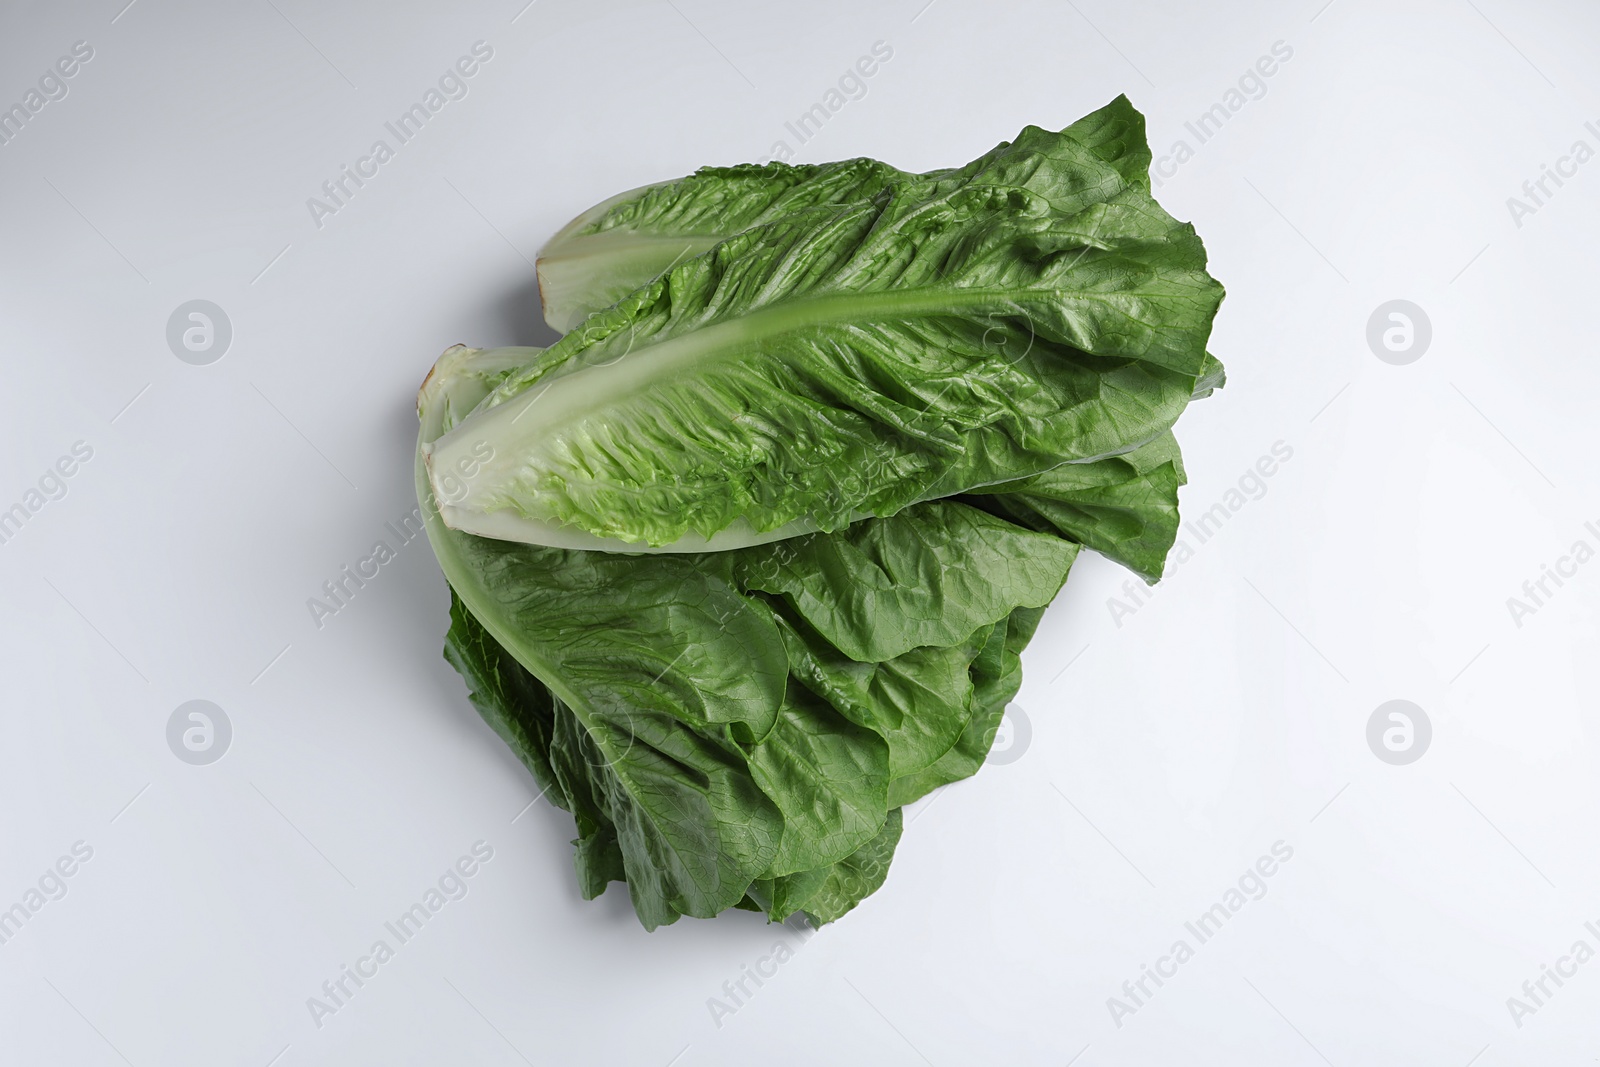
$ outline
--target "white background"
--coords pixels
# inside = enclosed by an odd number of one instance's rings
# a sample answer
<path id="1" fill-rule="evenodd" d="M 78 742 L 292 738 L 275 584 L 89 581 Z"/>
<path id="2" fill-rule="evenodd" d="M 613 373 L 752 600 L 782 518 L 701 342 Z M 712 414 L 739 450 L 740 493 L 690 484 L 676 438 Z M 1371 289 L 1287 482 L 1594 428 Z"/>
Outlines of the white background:
<path id="1" fill-rule="evenodd" d="M 0 908 L 17 901 L 78 840 L 94 855 L 0 952 L 0 1060 L 73 1065 L 710 1064 L 1580 1064 L 1599 1052 L 1600 962 L 1587 965 L 1518 1026 L 1506 1003 L 1598 921 L 1595 563 L 1515 625 L 1506 603 L 1600 519 L 1592 461 L 1598 161 L 1516 225 L 1505 202 L 1600 120 L 1596 9 L 1571 0 L 1154 4 L 843 0 L 784 8 L 708 0 L 483 0 L 446 4 L 8 0 L 0 27 L 0 105 L 10 106 L 79 39 L 95 56 L 0 154 L 0 508 L 9 507 L 80 439 L 94 455 L 0 552 L 4 726 L 0 736 Z M 1125 572 L 1085 556 L 1025 656 L 1029 749 L 914 806 L 886 887 L 809 941 L 743 912 L 644 933 L 618 886 L 596 902 L 579 900 L 567 842 L 573 829 L 475 714 L 441 653 L 447 590 L 424 541 L 415 541 L 319 630 L 305 603 L 410 510 L 415 386 L 447 344 L 545 343 L 528 261 L 552 231 L 600 197 L 709 164 L 767 158 L 782 139 L 806 162 L 869 154 L 912 169 L 961 164 L 1029 123 L 1057 129 L 1124 91 L 1146 112 L 1158 156 L 1181 137 L 1196 151 L 1156 192 L 1173 214 L 1196 223 L 1228 292 L 1211 341 L 1231 381 L 1180 423 L 1196 517 L 1280 440 L 1293 457 L 1132 615 L 1112 619 Z M 319 229 L 305 204 L 479 39 L 495 52 L 456 100 Z M 495 850 L 469 887 L 319 1028 L 305 1003 L 479 839 Z M 1117 1024 L 1108 1003 L 1280 839 L 1294 857 L 1163 987 Z M 167 317 L 195 297 L 225 308 L 235 335 L 223 359 L 194 367 L 167 348 Z M 197 697 L 225 709 L 234 739 L 219 763 L 190 767 L 167 748 L 168 716 Z M 1422 706 L 1435 734 L 1422 760 L 1391 767 L 1367 748 L 1368 716 L 1397 697 Z M 1411 365 L 1381 363 L 1364 338 L 1374 308 L 1401 297 L 1426 309 L 1433 344 Z M 803 147 L 784 129 L 879 40 L 894 57 Z M 1184 129 L 1279 40 L 1294 54 L 1207 144 Z M 783 938 L 797 951 L 720 1027 L 707 1003 Z"/>

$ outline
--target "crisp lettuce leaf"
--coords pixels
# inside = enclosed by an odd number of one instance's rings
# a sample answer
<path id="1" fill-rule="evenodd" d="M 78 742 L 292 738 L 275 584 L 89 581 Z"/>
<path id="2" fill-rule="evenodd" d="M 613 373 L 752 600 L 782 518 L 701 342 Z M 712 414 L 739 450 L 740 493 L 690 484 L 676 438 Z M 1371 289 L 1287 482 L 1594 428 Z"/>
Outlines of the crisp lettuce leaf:
<path id="1" fill-rule="evenodd" d="M 982 646 L 982 640 L 946 647 L 920 647 L 883 662 L 860 662 L 847 657 L 803 621 L 797 618 L 783 630 L 789 641 L 790 665 L 794 680 L 854 722 L 873 728 L 888 742 L 890 782 L 929 766 L 953 746 L 971 715 L 974 689 L 970 669 Z M 986 638 L 991 627 L 986 627 L 975 637 Z"/>
<path id="2" fill-rule="evenodd" d="M 815 914 L 834 914 L 868 879 L 845 861 L 885 834 L 893 776 L 933 766 L 958 739 L 977 706 L 972 670 L 995 624 L 1025 605 L 1045 604 L 1063 582 L 1078 547 L 1051 535 L 1026 531 L 956 501 L 932 502 L 834 534 L 730 552 L 689 555 L 628 555 L 558 549 L 483 538 L 451 530 L 439 520 L 419 458 L 417 480 L 431 542 L 456 595 L 447 655 L 467 679 L 474 703 L 576 822 L 580 887 L 590 896 L 621 875 L 643 924 L 651 927 L 736 906 L 754 884 L 827 869 L 828 900 Z M 454 352 L 419 400 L 423 441 L 439 432 L 475 391 L 485 391 L 503 371 L 494 355 Z M 940 574 L 909 601 L 892 584 Z M 805 574 L 827 576 L 808 589 Z"/>
<path id="3" fill-rule="evenodd" d="M 789 898 L 780 906 L 769 910 L 769 915 L 788 907 L 802 911 L 814 927 L 837 920 L 883 885 L 903 828 L 901 809 L 895 808 L 890 812 L 880 833 L 849 856 L 808 877 L 809 892 L 800 893 L 798 885 L 787 894 Z"/>
<path id="4" fill-rule="evenodd" d="M 1031 130 L 974 173 L 933 196 L 923 185 L 889 186 L 868 202 L 791 213 L 740 233 L 634 291 L 501 382 L 467 419 L 424 451 L 449 525 L 494 536 L 550 544 L 550 529 L 575 529 L 612 545 L 699 548 L 733 530 L 725 548 L 814 529 L 834 531 L 865 515 L 889 516 L 911 504 L 1135 448 L 1171 426 L 1210 367 L 1204 346 L 1222 289 L 1207 273 L 1200 240 L 1107 162 L 1074 160 L 1071 174 L 1098 167 L 1094 183 L 1070 181 L 1051 152 L 1060 136 Z M 1042 193 L 1067 183 L 1094 193 L 1080 209 L 1063 213 Z M 445 483 L 468 466 L 474 475 Z"/>
<path id="5" fill-rule="evenodd" d="M 996 624 L 990 640 L 971 668 L 974 684 L 973 713 L 955 744 L 934 764 L 922 771 L 897 779 L 891 783 L 890 803 L 896 806 L 909 804 L 941 786 L 972 776 L 980 769 L 992 746 L 1006 706 L 1016 694 L 1021 684 L 1021 653 L 1031 639 L 1043 614 L 1044 608 L 1022 608 L 1015 610 L 1008 619 Z"/>
<path id="6" fill-rule="evenodd" d="M 704 168 L 689 177 L 628 192 L 605 201 L 576 218 L 541 248 L 536 263 L 544 318 L 554 329 L 566 333 L 594 311 L 607 306 L 679 263 L 708 250 L 735 232 L 798 211 L 868 199 L 903 173 L 869 158 L 827 164 L 792 166 L 781 163 Z"/>
<path id="7" fill-rule="evenodd" d="M 769 875 L 786 875 L 844 859 L 880 832 L 888 811 L 889 749 L 886 740 L 868 727 L 850 721 L 825 702 L 798 687 L 791 687 L 774 729 L 762 742 L 743 749 L 753 778 L 778 807 L 784 820 L 780 847 L 768 866 Z"/>
<path id="8" fill-rule="evenodd" d="M 1077 544 L 1032 533 L 969 506 L 943 502 L 907 509 L 899 522 L 859 523 L 835 535 L 815 535 L 737 553 L 739 580 L 753 588 L 780 596 L 847 657 L 860 661 L 883 661 L 922 646 L 947 646 L 964 641 L 976 628 L 993 623 L 1020 605 L 1038 607 L 1049 603 L 1059 589 L 1078 550 Z"/>
<path id="9" fill-rule="evenodd" d="M 827 165 L 717 168 L 610 199 L 578 218 L 540 253 L 547 316 L 574 331 L 553 349 L 449 350 L 420 391 L 416 483 L 430 538 L 453 591 L 446 657 L 463 675 L 473 704 L 575 824 L 576 879 L 585 898 L 623 880 L 646 928 L 735 907 L 829 923 L 883 885 L 908 803 L 979 770 L 1021 678 L 1021 654 L 1083 545 L 1155 580 L 1175 536 L 1183 464 L 1169 429 L 1186 404 L 1223 384 L 1222 366 L 1204 347 L 1222 289 L 1207 275 L 1200 241 L 1151 201 L 1143 118 L 1122 98 L 1056 135 L 1033 127 L 965 167 L 913 176 L 867 159 Z"/>
<path id="10" fill-rule="evenodd" d="M 451 590 L 451 625 L 446 637 L 444 658 L 463 676 L 471 703 L 533 774 L 541 795 L 573 815 L 577 830 L 575 864 L 581 891 L 586 900 L 600 895 L 611 881 L 625 881 L 625 867 L 616 831 L 607 810 L 607 804 L 579 752 L 564 742 L 571 721 L 562 708 L 559 722 L 556 702 L 549 690 L 494 639 Z"/>
<path id="11" fill-rule="evenodd" d="M 468 683 L 471 702 L 533 773 L 546 799 L 574 815 L 579 834 L 574 857 L 580 888 L 586 900 L 600 895 L 611 881 L 627 881 L 625 860 L 605 797 L 596 790 L 604 769 L 580 736 L 569 734 L 575 719 L 552 698 L 547 688 L 500 646 L 452 592 L 451 625 L 444 655 Z M 733 904 L 766 912 L 776 922 L 803 910 L 815 926 L 834 921 L 883 884 L 901 829 L 900 809 L 894 808 L 878 819 L 878 828 L 856 848 L 831 865 L 756 878 L 746 890 L 750 897 Z M 677 915 L 660 907 L 660 890 L 635 894 L 648 926 L 673 921 Z M 828 820 L 828 833 L 844 822 Z M 561 770 L 558 775 L 549 770 L 552 762 Z"/>
<path id="12" fill-rule="evenodd" d="M 1208 352 L 1200 376 L 1196 381 L 1191 400 L 1203 399 L 1210 396 L 1215 389 L 1224 387 L 1226 380 L 1225 369 L 1220 361 Z"/>
<path id="13" fill-rule="evenodd" d="M 538 253 L 537 266 L 544 317 L 557 332 L 569 332 L 589 314 L 607 307 L 682 262 L 747 229 L 798 212 L 869 200 L 889 184 L 919 181 L 931 190 L 972 179 L 1032 188 L 1049 196 L 1058 210 L 1078 210 L 1106 178 L 1096 163 L 1108 163 L 1124 181 L 1149 190 L 1150 151 L 1146 142 L 1144 118 L 1123 95 L 1054 135 L 1025 131 L 1024 136 L 1048 137 L 1059 164 L 1039 171 L 1040 182 L 1030 185 L 1028 175 L 989 166 L 1013 147 L 1006 141 L 966 167 L 914 175 L 866 158 L 819 164 L 766 163 L 703 168 L 689 176 L 618 194 L 581 214 L 548 241 Z"/>
<path id="14" fill-rule="evenodd" d="M 1052 533 L 1085 545 L 1124 565 L 1152 583 L 1159 579 L 1179 526 L 1178 490 L 1187 481 L 1176 441 L 1169 431 L 1136 450 L 1090 463 L 1066 464 L 1031 478 L 980 488 L 965 500 L 1027 529 Z"/>
<path id="15" fill-rule="evenodd" d="M 541 792 L 560 808 L 573 812 L 574 797 L 568 792 L 569 783 L 552 765 L 550 757 L 551 739 L 555 729 L 555 713 L 549 689 L 530 673 L 483 628 L 451 590 L 450 625 L 443 656 L 465 681 L 470 702 L 525 766 L 529 768 Z"/>
<path id="16" fill-rule="evenodd" d="M 751 910 L 765 911 L 773 921 L 781 921 L 799 912 L 815 927 L 837 920 L 883 885 L 903 828 L 901 809 L 896 808 L 889 812 L 881 831 L 849 856 L 829 866 L 769 879 L 759 879 L 751 886 L 747 897 Z"/>
<path id="17" fill-rule="evenodd" d="M 675 921 L 681 915 L 711 917 L 741 900 L 754 872 L 766 870 L 778 853 L 784 825 L 781 813 L 762 790 L 739 755 L 671 717 L 635 709 L 621 715 L 601 715 L 558 704 L 558 745 L 581 759 L 615 829 L 630 895 L 641 921 L 649 928 Z"/>

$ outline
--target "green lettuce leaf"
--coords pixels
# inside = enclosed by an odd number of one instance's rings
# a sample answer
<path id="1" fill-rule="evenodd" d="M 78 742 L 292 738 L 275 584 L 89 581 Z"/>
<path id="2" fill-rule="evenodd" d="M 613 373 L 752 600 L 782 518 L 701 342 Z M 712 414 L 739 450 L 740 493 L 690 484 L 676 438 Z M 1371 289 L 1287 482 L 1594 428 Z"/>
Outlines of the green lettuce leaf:
<path id="1" fill-rule="evenodd" d="M 1039 170 L 1040 182 L 1029 185 L 1029 176 L 989 165 L 1004 161 L 1011 144 L 1004 142 L 966 167 L 912 175 L 866 157 L 824 164 L 767 163 L 703 168 L 691 175 L 619 194 L 585 211 L 550 239 L 538 252 L 537 266 L 544 317 L 555 330 L 566 334 L 590 314 L 609 306 L 682 262 L 747 229 L 794 213 L 867 201 L 892 183 L 919 182 L 930 191 L 966 180 L 1019 185 L 1047 194 L 1058 211 L 1078 210 L 1106 179 L 1098 163 L 1108 163 L 1125 182 L 1149 190 L 1150 151 L 1146 142 L 1144 118 L 1123 95 L 1054 135 L 1025 130 L 1024 137 L 1047 138 L 1057 165 Z"/>
<path id="2" fill-rule="evenodd" d="M 846 657 L 800 619 L 784 631 L 790 639 L 790 662 L 794 680 L 855 723 L 872 728 L 887 742 L 890 781 L 928 767 L 953 746 L 971 715 L 974 690 L 970 667 L 982 648 L 981 640 L 948 647 L 922 647 L 882 662 L 859 662 Z M 992 627 L 985 627 L 980 636 L 985 638 Z"/>
<path id="3" fill-rule="evenodd" d="M 764 911 L 772 921 L 782 921 L 798 912 L 803 913 L 814 928 L 837 920 L 883 885 L 903 828 L 902 812 L 897 808 L 889 812 L 881 831 L 849 856 L 831 865 L 790 875 L 758 880 L 751 886 L 748 896 L 750 909 Z"/>
<path id="4" fill-rule="evenodd" d="M 981 655 L 975 660 L 972 669 L 974 684 L 973 713 L 955 744 L 936 762 L 925 770 L 897 779 L 891 784 L 890 803 L 897 806 L 909 804 L 941 786 L 972 776 L 980 769 L 992 746 L 1006 706 L 1015 696 L 1021 684 L 1021 653 L 1031 639 L 1043 614 L 1043 608 L 1019 608 L 1006 620 L 997 624 Z"/>
<path id="5" fill-rule="evenodd" d="M 760 743 L 744 749 L 753 778 L 783 814 L 783 833 L 780 845 L 767 870 L 770 875 L 785 875 L 842 860 L 878 834 L 888 812 L 889 750 L 884 738 L 866 726 L 855 724 L 801 687 L 792 687 L 773 732 Z"/>
<path id="6" fill-rule="evenodd" d="M 1021 654 L 1083 545 L 1154 581 L 1175 538 L 1184 466 L 1169 428 L 1187 404 L 1223 384 L 1223 367 L 1204 347 L 1220 295 L 1197 237 L 1154 204 L 1142 117 L 1122 98 L 1057 134 L 1031 127 L 963 168 L 910 175 L 873 161 L 717 168 L 610 199 L 578 218 L 540 253 L 547 317 L 573 332 L 551 349 L 448 350 L 420 390 L 416 484 L 432 545 L 453 591 L 445 656 L 465 678 L 472 704 L 527 767 L 544 795 L 574 817 L 577 886 L 590 899 L 622 880 L 646 928 L 736 907 L 829 923 L 882 885 L 903 827 L 902 806 L 980 770 L 1021 677 Z"/>
<path id="7" fill-rule="evenodd" d="M 825 895 L 812 914 L 832 915 L 873 882 L 863 863 L 886 864 L 893 778 L 936 765 L 958 741 L 974 713 L 980 689 L 972 673 L 996 624 L 1023 606 L 1045 604 L 1064 581 L 1078 547 L 1049 534 L 1024 530 L 956 501 L 931 502 L 845 531 L 730 552 L 687 555 L 628 555 L 560 549 L 482 538 L 449 529 L 438 518 L 418 452 L 417 483 L 431 541 L 455 595 L 446 656 L 466 678 L 473 703 L 576 823 L 578 884 L 590 897 L 621 876 L 643 924 L 652 928 L 686 915 L 706 917 L 741 903 L 753 884 L 827 871 L 813 879 Z M 505 372 L 497 354 L 451 350 L 418 400 L 424 442 Z M 909 600 L 892 583 L 940 575 Z M 807 587 L 807 573 L 826 577 Z"/>
<path id="8" fill-rule="evenodd" d="M 791 892 L 792 908 L 802 911 L 814 927 L 836 920 L 855 907 L 860 901 L 880 888 L 884 882 L 903 828 L 901 809 L 895 808 L 890 812 L 880 833 L 851 855 L 820 871 L 820 879 L 815 871 L 809 881 L 813 886 L 808 893 Z"/>
<path id="9" fill-rule="evenodd" d="M 1078 550 L 1077 544 L 1032 533 L 969 506 L 943 502 L 910 508 L 897 523 L 859 523 L 835 535 L 813 535 L 738 553 L 737 572 L 744 585 L 780 596 L 847 657 L 860 661 L 882 661 L 923 646 L 948 646 L 965 640 L 974 630 L 1006 616 L 1016 605 L 1039 607 L 1049 603 L 1059 589 Z"/>
<path id="10" fill-rule="evenodd" d="M 450 628 L 445 657 L 466 679 L 472 704 L 534 774 L 544 797 L 573 814 L 578 831 L 574 858 L 580 889 L 587 900 L 597 896 L 613 881 L 627 881 L 626 865 L 606 796 L 597 789 L 605 761 L 584 759 L 589 750 L 580 735 L 571 732 L 575 720 L 568 709 L 558 707 L 546 687 L 495 641 L 452 591 Z M 855 849 L 836 862 L 815 868 L 757 878 L 746 890 L 761 903 L 744 898 L 733 904 L 767 912 L 777 922 L 805 909 L 816 926 L 837 919 L 883 883 L 901 829 L 900 812 L 895 809 L 878 818 L 877 828 Z M 664 903 L 659 885 L 635 897 L 648 926 L 673 921 L 677 916 Z M 880 789 L 876 804 L 884 804 Z M 773 863 L 774 873 L 784 865 Z"/>
<path id="11" fill-rule="evenodd" d="M 1179 526 L 1178 490 L 1187 481 L 1176 441 L 1170 432 L 1131 452 L 1085 464 L 1066 464 L 1031 478 L 980 488 L 966 500 L 1027 529 L 1052 533 L 1087 546 L 1124 565 L 1152 583 L 1159 579 Z"/>
<path id="12" fill-rule="evenodd" d="M 904 177 L 899 171 L 875 160 L 859 159 L 819 165 L 790 166 L 782 163 L 703 168 L 690 177 L 622 193 L 578 216 L 540 249 L 536 264 L 544 318 L 554 329 L 566 333 L 594 311 L 604 308 L 683 261 L 705 252 L 731 235 L 768 220 L 802 210 L 868 199 L 893 179 Z"/>
<path id="13" fill-rule="evenodd" d="M 1170 427 L 1212 365 L 1203 348 L 1222 289 L 1205 271 L 1205 253 L 1192 228 L 1168 217 L 1142 188 L 1099 160 L 1097 182 L 1073 184 L 1050 151 L 1060 136 L 1030 129 L 977 171 L 933 196 L 919 184 L 886 187 L 869 202 L 799 211 L 746 230 L 634 291 L 501 382 L 470 416 L 424 451 L 448 525 L 485 535 L 553 544 L 552 529 L 611 541 L 594 547 L 724 548 L 816 529 L 832 532 L 866 515 L 889 516 L 910 504 L 1133 449 Z M 1081 184 L 1098 198 L 1067 214 L 1042 193 Z"/>

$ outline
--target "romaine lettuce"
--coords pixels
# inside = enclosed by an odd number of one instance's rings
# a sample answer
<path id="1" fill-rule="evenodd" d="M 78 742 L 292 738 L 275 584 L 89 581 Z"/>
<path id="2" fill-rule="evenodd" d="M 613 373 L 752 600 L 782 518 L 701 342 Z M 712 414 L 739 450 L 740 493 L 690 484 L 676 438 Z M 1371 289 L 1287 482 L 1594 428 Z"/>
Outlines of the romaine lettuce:
<path id="1" fill-rule="evenodd" d="M 976 165 L 934 182 L 921 175 L 890 180 L 869 200 L 802 208 L 746 229 L 635 290 L 499 383 L 468 417 L 423 451 L 447 525 L 483 535 L 567 547 L 693 551 L 739 547 L 814 530 L 835 531 L 864 516 L 890 516 L 912 504 L 1131 450 L 1168 429 L 1213 367 L 1204 347 L 1223 289 L 1205 271 L 1205 253 L 1192 228 L 1167 216 L 1145 187 L 1065 135 L 1030 128 Z"/>
<path id="2" fill-rule="evenodd" d="M 1029 531 L 956 501 L 934 501 L 839 532 L 716 554 L 636 555 L 559 549 L 478 537 L 445 527 L 434 506 L 418 449 L 417 484 L 432 544 L 456 597 L 446 655 L 468 681 L 474 703 L 577 824 L 579 883 L 590 896 L 624 876 L 642 921 L 652 927 L 686 915 L 710 916 L 739 902 L 754 883 L 833 868 L 875 841 L 881 854 L 893 789 L 897 807 L 922 793 L 899 782 L 927 775 L 960 742 L 975 715 L 998 720 L 991 677 L 1003 672 L 1011 617 L 1043 608 L 1062 585 L 1079 546 L 1049 534 Z M 488 387 L 505 362 L 496 351 L 453 350 L 442 358 L 420 395 L 421 443 L 444 431 L 454 410 Z M 831 884 L 835 911 L 845 882 L 818 875 L 818 887 Z M 796 900 L 794 882 L 773 907 Z"/>
<path id="3" fill-rule="evenodd" d="M 558 332 L 567 333 L 591 313 L 603 309 L 677 265 L 741 231 L 807 209 L 868 201 L 889 184 L 920 180 L 931 191 L 984 173 L 1000 184 L 1026 184 L 1026 178 L 996 165 L 1012 146 L 1004 143 L 964 168 L 912 175 L 866 157 L 833 163 L 792 165 L 780 162 L 704 168 L 684 178 L 643 187 L 605 200 L 578 216 L 542 246 L 536 262 L 545 319 Z M 1094 195 L 1105 175 L 1098 164 L 1109 164 L 1121 179 L 1149 191 L 1150 153 L 1146 143 L 1144 118 L 1123 95 L 1048 139 L 1059 162 L 1036 177 L 1066 179 L 1047 186 L 1036 179 L 1031 186 L 1049 196 L 1058 211 L 1078 210 Z"/>
<path id="4" fill-rule="evenodd" d="M 873 161 L 712 169 L 597 204 L 549 243 L 539 261 L 547 317 L 573 331 L 550 349 L 450 349 L 420 390 L 415 479 L 431 542 L 453 592 L 446 656 L 466 680 L 473 704 L 528 767 L 547 798 L 574 816 L 578 885 L 588 898 L 623 880 L 646 928 L 737 907 L 832 922 L 884 883 L 907 804 L 980 768 L 1021 678 L 1021 653 L 1084 545 L 1155 581 L 1176 535 L 1183 467 L 1170 426 L 1188 403 L 1222 384 L 1222 365 L 1204 349 L 1222 289 L 1206 272 L 1201 242 L 1151 200 L 1143 119 L 1122 97 L 1057 135 L 1033 128 L 963 168 L 912 176 Z"/>

